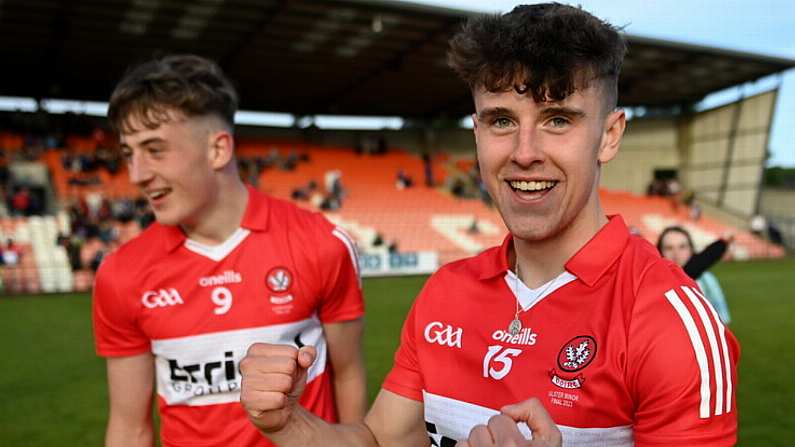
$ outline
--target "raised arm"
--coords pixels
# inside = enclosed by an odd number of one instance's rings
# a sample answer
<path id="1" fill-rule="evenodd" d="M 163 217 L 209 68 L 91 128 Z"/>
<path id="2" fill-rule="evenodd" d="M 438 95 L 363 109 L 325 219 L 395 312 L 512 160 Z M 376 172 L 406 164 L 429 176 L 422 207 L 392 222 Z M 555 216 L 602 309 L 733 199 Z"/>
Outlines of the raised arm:
<path id="1" fill-rule="evenodd" d="M 429 444 L 424 424 L 422 403 L 408 399 L 387 391 L 381 391 L 364 422 L 334 425 L 327 423 L 309 412 L 298 404 L 298 399 L 306 384 L 307 369 L 315 359 L 314 347 L 303 347 L 300 351 L 291 346 L 263 344 L 258 343 L 251 346 L 246 357 L 241 363 L 242 383 L 241 401 L 252 422 L 263 434 L 280 446 L 319 446 L 372 447 L 425 446 Z"/>
<path id="2" fill-rule="evenodd" d="M 152 404 L 154 373 L 154 362 L 151 354 L 147 353 L 128 357 L 112 357 L 107 359 L 107 370 L 109 397 L 109 418 L 107 427 L 105 443 L 106 447 L 151 447 L 154 443 L 154 436 L 152 424 Z"/>
<path id="3" fill-rule="evenodd" d="M 719 239 L 709 245 L 700 252 L 693 255 L 683 267 L 683 269 L 688 276 L 693 279 L 698 279 L 702 274 L 721 260 L 728 247 L 727 241 L 723 239 Z"/>

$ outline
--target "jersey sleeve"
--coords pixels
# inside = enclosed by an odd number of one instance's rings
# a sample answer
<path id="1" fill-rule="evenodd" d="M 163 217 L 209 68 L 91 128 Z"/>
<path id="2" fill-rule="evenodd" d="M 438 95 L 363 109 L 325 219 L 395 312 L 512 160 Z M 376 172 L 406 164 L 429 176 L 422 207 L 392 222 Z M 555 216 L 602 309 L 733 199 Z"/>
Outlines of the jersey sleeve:
<path id="1" fill-rule="evenodd" d="M 393 367 L 384 380 L 382 388 L 407 398 L 417 401 L 423 401 L 422 391 L 424 388 L 424 383 L 419 364 L 417 352 L 416 339 L 415 317 L 417 305 L 422 295 L 421 293 L 407 315 L 402 329 L 399 347 L 395 354 Z"/>
<path id="2" fill-rule="evenodd" d="M 330 323 L 354 320 L 364 315 L 364 305 L 358 268 L 358 257 L 355 244 L 351 238 L 340 228 L 325 224 L 326 233 L 321 243 L 321 251 L 319 260 L 321 275 L 323 279 L 323 296 L 318 309 L 318 316 L 321 322 Z"/>
<path id="3" fill-rule="evenodd" d="M 92 305 L 92 314 L 96 353 L 101 356 L 110 357 L 135 355 L 150 351 L 150 340 L 140 330 L 136 324 L 136 317 L 132 303 L 119 293 L 116 282 L 120 277 L 115 268 L 116 256 L 110 254 L 100 266 L 95 277 Z"/>
<path id="4" fill-rule="evenodd" d="M 658 261 L 646 271 L 638 285 L 635 304 L 629 329 L 627 367 L 627 381 L 636 406 L 634 431 L 636 446 L 690 445 L 709 446 L 729 446 L 736 444 L 737 416 L 735 393 L 737 377 L 736 367 L 739 356 L 739 346 L 735 338 L 721 322 L 717 314 L 693 281 L 676 267 Z"/>

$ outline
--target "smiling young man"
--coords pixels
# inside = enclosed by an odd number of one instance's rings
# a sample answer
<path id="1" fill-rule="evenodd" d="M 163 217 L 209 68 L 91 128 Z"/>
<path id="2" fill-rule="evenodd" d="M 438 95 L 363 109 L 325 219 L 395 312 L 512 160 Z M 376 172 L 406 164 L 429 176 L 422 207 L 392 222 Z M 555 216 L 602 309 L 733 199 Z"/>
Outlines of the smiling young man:
<path id="1" fill-rule="evenodd" d="M 363 424 L 331 427 L 294 405 L 314 350 L 255 344 L 241 364 L 243 383 L 241 400 L 253 423 L 280 445 L 441 446 L 554 445 L 585 446 L 733 445 L 736 440 L 736 365 L 740 347 L 692 281 L 678 267 L 662 259 L 648 242 L 631 235 L 621 216 L 606 216 L 598 197 L 601 166 L 617 155 L 625 126 L 625 112 L 616 108 L 618 77 L 626 45 L 616 29 L 580 9 L 555 3 L 517 7 L 506 15 L 474 18 L 451 40 L 450 63 L 471 88 L 475 103 L 474 130 L 481 175 L 510 233 L 503 244 L 474 257 L 446 265 L 430 278 L 406 318 L 394 367 Z M 527 422 L 535 435 L 532 443 L 519 438 L 523 423 Z"/>
<path id="2" fill-rule="evenodd" d="M 250 344 L 260 341 L 313 346 L 321 356 L 309 372 L 309 383 L 298 401 L 310 411 L 328 421 L 357 421 L 363 417 L 366 405 L 365 378 L 361 349 L 363 307 L 355 249 L 348 237 L 318 214 L 303 211 L 288 203 L 267 196 L 241 183 L 234 154 L 233 119 L 237 105 L 237 94 L 216 64 L 196 56 L 171 56 L 138 65 L 121 80 L 110 99 L 109 118 L 119 134 L 131 181 L 147 197 L 157 222 L 105 259 L 97 274 L 92 307 L 97 354 L 106 357 L 110 403 L 106 440 L 107 446 L 153 446 L 152 408 L 155 385 L 161 424 L 161 438 L 163 446 L 272 446 L 249 423 L 238 402 L 241 386 L 238 365 Z"/>

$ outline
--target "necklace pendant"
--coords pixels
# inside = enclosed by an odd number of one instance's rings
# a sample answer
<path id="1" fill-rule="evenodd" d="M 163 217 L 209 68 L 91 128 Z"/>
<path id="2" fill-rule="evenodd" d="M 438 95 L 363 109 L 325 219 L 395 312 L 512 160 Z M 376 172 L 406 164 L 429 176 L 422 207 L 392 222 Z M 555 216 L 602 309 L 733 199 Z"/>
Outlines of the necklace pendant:
<path id="1" fill-rule="evenodd" d="M 514 336 L 518 334 L 522 328 L 522 324 L 520 320 L 518 318 L 514 318 L 511 322 L 509 326 L 508 331 L 512 336 Z"/>

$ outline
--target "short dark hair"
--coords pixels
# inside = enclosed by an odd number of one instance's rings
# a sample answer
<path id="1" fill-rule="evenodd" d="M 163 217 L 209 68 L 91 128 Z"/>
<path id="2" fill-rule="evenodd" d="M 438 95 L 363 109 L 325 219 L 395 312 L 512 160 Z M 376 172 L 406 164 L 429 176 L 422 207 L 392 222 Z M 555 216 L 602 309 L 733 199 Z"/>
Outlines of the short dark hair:
<path id="1" fill-rule="evenodd" d="M 662 256 L 662 251 L 663 241 L 665 237 L 670 233 L 679 233 L 685 236 L 688 244 L 692 252 L 695 252 L 694 244 L 691 236 L 689 232 L 684 228 L 680 226 L 671 226 L 665 228 L 660 234 L 658 238 L 656 246 L 659 252 Z"/>
<path id="2" fill-rule="evenodd" d="M 448 63 L 473 90 L 482 87 L 491 92 L 506 91 L 513 88 L 523 94 L 525 88 L 537 102 L 562 100 L 577 90 L 588 87 L 593 80 L 603 80 L 608 105 L 613 109 L 617 101 L 617 82 L 627 45 L 619 29 L 579 8 L 556 3 L 517 6 L 505 15 L 484 15 L 470 19 L 451 40 L 448 55 Z"/>
<path id="3" fill-rule="evenodd" d="M 117 85 L 113 92 L 109 103 L 108 116 L 110 123 L 116 131 L 130 130 L 130 118 L 136 117 L 148 128 L 154 128 L 168 120 L 168 111 L 175 110 L 189 117 L 197 116 L 214 115 L 220 118 L 232 128 L 238 103 L 238 96 L 232 84 L 215 62 L 196 55 L 171 55 L 151 60 L 131 68 Z"/>

